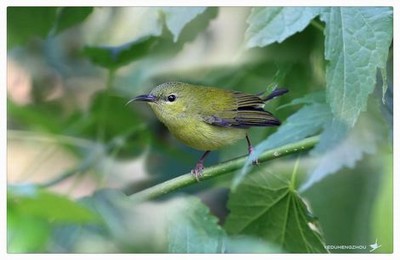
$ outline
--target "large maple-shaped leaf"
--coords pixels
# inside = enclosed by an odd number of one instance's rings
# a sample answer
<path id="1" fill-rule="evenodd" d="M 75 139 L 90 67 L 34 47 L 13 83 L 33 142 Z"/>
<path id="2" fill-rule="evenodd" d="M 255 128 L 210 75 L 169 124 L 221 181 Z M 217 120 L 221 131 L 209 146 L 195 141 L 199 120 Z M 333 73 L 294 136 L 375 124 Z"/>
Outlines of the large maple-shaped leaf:
<path id="1" fill-rule="evenodd" d="M 385 68 L 388 56 L 388 52 L 392 39 L 392 8 L 383 7 L 369 8 L 348 8 L 335 7 L 333 8 L 325 8 L 321 13 L 320 18 L 326 23 L 325 34 L 325 59 L 329 61 L 326 70 L 327 92 L 327 100 L 335 117 L 349 125 L 353 126 L 358 118 L 361 111 L 365 110 L 369 94 L 371 94 L 376 84 L 376 74 L 377 68 Z"/>
<path id="2" fill-rule="evenodd" d="M 310 218 L 311 215 L 301 197 L 296 192 L 289 181 L 275 174 L 264 172 L 257 172 L 248 177 L 231 195 L 228 203 L 228 207 L 231 212 L 227 220 L 225 227 L 229 233 L 256 236 L 275 244 L 281 246 L 283 250 L 290 252 L 326 252 L 322 239 L 313 222 Z"/>
<path id="3" fill-rule="evenodd" d="M 192 197 L 185 198 L 177 198 L 168 202 L 172 209 L 167 216 L 168 252 L 173 253 L 274 253 L 283 252 L 280 248 L 270 243 L 265 242 L 250 236 L 241 236 L 229 237 L 217 222 L 219 221 L 199 199 Z"/>

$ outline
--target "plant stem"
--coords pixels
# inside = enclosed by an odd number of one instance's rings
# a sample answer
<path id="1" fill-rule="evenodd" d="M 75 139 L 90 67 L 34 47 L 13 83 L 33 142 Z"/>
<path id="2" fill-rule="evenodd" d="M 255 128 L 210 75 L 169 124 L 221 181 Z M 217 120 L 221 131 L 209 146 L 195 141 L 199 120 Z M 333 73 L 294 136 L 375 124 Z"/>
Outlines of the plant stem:
<path id="1" fill-rule="evenodd" d="M 296 177 L 298 170 L 300 160 L 300 156 L 298 156 L 295 163 L 292 174 L 289 188 L 290 188 L 291 191 L 295 191 L 296 187 Z"/>
<path id="2" fill-rule="evenodd" d="M 191 173 L 188 173 L 175 178 L 130 195 L 130 199 L 136 202 L 144 201 L 156 198 L 174 191 L 181 188 L 194 184 L 197 182 L 195 178 Z M 266 151 L 259 156 L 258 160 L 260 163 L 291 154 L 311 149 L 319 140 L 319 136 L 314 136 L 305 139 L 298 142 L 286 145 Z M 204 169 L 203 174 L 199 181 L 203 181 L 229 173 L 241 168 L 245 163 L 248 156 L 244 156 Z"/>

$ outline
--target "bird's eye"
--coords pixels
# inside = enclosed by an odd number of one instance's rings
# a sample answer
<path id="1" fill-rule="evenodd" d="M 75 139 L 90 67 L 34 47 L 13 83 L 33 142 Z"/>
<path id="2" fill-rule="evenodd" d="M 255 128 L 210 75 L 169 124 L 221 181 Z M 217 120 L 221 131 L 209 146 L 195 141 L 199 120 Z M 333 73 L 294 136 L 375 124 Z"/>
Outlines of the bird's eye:
<path id="1" fill-rule="evenodd" d="M 172 94 L 168 96 L 167 99 L 169 102 L 174 102 L 176 99 L 176 95 Z"/>

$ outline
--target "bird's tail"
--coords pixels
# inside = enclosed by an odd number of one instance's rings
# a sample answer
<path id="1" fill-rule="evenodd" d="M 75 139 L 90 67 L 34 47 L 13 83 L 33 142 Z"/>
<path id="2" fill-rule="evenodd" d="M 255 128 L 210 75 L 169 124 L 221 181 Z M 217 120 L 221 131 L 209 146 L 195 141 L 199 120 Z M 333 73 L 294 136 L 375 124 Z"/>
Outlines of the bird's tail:
<path id="1" fill-rule="evenodd" d="M 288 89 L 280 88 L 276 88 L 278 89 L 272 90 L 274 91 L 267 96 L 263 98 L 262 98 L 264 102 L 268 101 L 284 94 L 289 92 L 289 90 Z"/>

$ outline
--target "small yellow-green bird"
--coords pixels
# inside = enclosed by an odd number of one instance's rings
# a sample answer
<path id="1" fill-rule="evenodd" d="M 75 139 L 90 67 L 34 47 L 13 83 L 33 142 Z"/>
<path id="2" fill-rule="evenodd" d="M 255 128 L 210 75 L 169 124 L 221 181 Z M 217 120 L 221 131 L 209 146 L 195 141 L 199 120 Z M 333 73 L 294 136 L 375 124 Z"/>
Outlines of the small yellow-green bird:
<path id="1" fill-rule="evenodd" d="M 205 151 L 192 171 L 193 174 L 198 181 L 204 168 L 203 164 L 206 157 L 211 151 L 233 143 L 241 139 L 246 138 L 248 145 L 249 156 L 252 153 L 253 149 L 247 134 L 247 129 L 254 126 L 267 127 L 280 125 L 280 121 L 269 112 L 263 109 L 265 102 L 288 92 L 286 89 L 275 89 L 272 93 L 265 97 L 261 94 L 257 95 L 250 94 L 218 88 L 193 85 L 180 82 L 168 82 L 157 86 L 148 94 L 138 96 L 131 99 L 128 103 L 135 101 L 144 101 L 148 103 L 160 121 L 165 124 L 171 133 L 178 139 L 187 145 L 198 150 Z"/>

